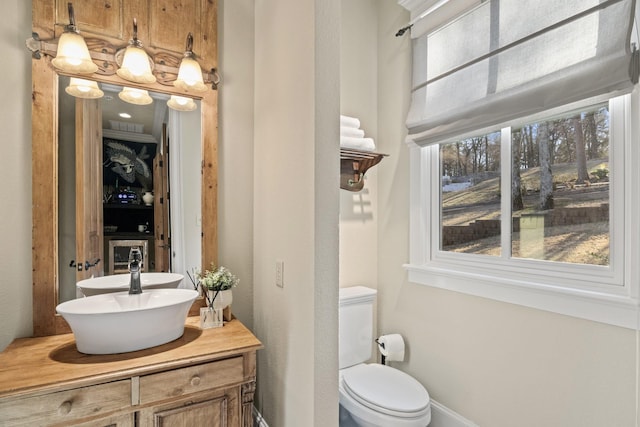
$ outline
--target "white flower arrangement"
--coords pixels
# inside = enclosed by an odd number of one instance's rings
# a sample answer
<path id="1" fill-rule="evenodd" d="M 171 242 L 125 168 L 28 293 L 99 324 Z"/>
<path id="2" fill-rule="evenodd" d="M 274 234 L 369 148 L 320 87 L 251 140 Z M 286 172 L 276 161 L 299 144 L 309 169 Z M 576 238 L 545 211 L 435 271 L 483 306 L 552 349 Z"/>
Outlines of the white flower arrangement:
<path id="1" fill-rule="evenodd" d="M 220 265 L 217 269 L 213 263 L 210 269 L 196 274 L 197 278 L 203 287 L 213 291 L 221 291 L 230 289 L 234 287 L 239 283 L 239 279 L 225 267 Z"/>

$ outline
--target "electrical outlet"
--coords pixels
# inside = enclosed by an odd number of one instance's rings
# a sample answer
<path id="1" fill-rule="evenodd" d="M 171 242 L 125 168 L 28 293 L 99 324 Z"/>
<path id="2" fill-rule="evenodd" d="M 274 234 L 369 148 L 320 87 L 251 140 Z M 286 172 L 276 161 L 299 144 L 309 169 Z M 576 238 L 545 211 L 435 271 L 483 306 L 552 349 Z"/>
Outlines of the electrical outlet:
<path id="1" fill-rule="evenodd" d="M 283 288 L 284 286 L 284 261 L 280 260 L 276 260 L 276 286 Z"/>

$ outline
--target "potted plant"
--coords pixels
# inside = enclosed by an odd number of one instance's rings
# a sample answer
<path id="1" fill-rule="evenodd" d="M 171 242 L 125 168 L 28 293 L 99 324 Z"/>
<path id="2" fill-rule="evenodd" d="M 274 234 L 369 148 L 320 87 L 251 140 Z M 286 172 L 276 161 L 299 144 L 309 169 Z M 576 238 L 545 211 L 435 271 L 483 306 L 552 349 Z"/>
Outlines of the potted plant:
<path id="1" fill-rule="evenodd" d="M 196 276 L 211 308 L 217 309 L 218 308 L 223 309 L 232 303 L 232 288 L 239 284 L 239 279 L 233 274 L 226 267 L 222 266 L 216 268 L 213 263 L 210 269 L 197 273 Z"/>

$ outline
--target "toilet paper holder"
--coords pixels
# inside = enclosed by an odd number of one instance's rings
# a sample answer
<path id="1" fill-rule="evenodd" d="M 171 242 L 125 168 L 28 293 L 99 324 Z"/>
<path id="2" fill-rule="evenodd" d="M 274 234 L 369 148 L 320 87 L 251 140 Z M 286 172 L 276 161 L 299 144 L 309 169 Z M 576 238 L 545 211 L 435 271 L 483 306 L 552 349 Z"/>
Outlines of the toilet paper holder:
<path id="1" fill-rule="evenodd" d="M 386 335 L 382 335 L 374 340 L 378 346 L 378 349 L 381 354 L 381 364 L 385 365 L 387 361 L 404 361 L 405 351 L 405 345 L 403 337 L 399 334 L 390 334 Z"/>
<path id="2" fill-rule="evenodd" d="M 382 352 L 385 348 L 385 343 L 380 341 L 378 337 L 374 340 L 378 346 L 378 350 L 380 351 L 381 355 L 381 363 L 382 365 L 386 365 L 386 357 Z"/>

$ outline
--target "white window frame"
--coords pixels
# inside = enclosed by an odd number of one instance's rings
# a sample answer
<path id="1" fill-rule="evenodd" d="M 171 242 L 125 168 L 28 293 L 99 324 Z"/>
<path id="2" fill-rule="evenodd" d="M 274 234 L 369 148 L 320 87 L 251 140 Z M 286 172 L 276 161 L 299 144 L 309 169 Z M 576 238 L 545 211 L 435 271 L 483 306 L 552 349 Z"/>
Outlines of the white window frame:
<path id="1" fill-rule="evenodd" d="M 449 252 L 440 250 L 440 183 L 439 144 L 423 147 L 410 143 L 410 262 L 405 266 L 410 282 L 482 297 L 628 328 L 639 329 L 640 323 L 639 298 L 640 246 L 640 97 L 637 87 L 633 93 L 610 99 L 610 164 L 612 188 L 610 210 L 610 263 L 609 267 L 572 264 L 548 261 L 510 258 L 511 253 L 503 253 L 500 257 L 484 255 Z M 473 135 L 481 135 L 501 129 L 502 194 L 511 194 L 511 179 L 505 172 L 510 173 L 510 150 L 511 127 L 542 120 L 559 112 L 595 104 L 595 99 L 529 117 L 511 123 L 477 131 Z M 502 249 L 511 248 L 510 220 L 511 214 L 509 198 L 503 198 L 501 209 L 502 227 Z M 470 135 L 460 135 L 458 140 Z"/>

